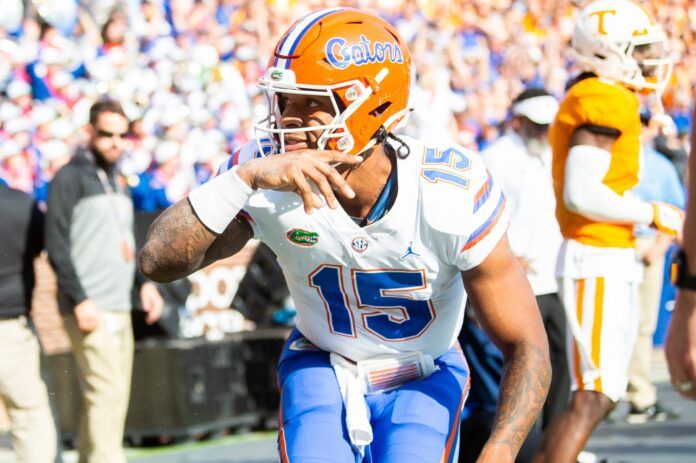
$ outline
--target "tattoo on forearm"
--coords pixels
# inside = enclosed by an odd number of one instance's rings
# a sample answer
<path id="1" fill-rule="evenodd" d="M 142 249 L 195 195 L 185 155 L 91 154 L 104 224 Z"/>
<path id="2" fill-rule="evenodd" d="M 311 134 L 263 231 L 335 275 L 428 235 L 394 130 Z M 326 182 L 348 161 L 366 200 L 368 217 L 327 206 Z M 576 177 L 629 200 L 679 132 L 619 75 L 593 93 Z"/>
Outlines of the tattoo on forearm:
<path id="1" fill-rule="evenodd" d="M 249 239 L 254 235 L 250 225 L 246 220 L 236 217 L 228 226 L 224 232 L 215 239 L 206 252 L 201 266 L 205 266 L 217 260 L 226 258 L 235 254 L 241 250 Z"/>
<path id="2" fill-rule="evenodd" d="M 499 398 L 499 403 L 489 443 L 498 446 L 504 446 L 508 448 L 513 458 L 517 454 L 545 401 L 551 379 L 551 369 L 548 358 L 548 348 L 534 345 L 526 341 L 514 351 L 503 373 Z"/>
<path id="3" fill-rule="evenodd" d="M 183 200 L 174 205 L 159 216 L 151 226 L 148 234 L 146 243 L 140 255 L 141 268 L 145 274 L 158 281 L 169 281 L 183 277 L 199 267 L 202 262 L 206 251 L 217 236 L 203 226 L 193 212 L 187 200 Z"/>

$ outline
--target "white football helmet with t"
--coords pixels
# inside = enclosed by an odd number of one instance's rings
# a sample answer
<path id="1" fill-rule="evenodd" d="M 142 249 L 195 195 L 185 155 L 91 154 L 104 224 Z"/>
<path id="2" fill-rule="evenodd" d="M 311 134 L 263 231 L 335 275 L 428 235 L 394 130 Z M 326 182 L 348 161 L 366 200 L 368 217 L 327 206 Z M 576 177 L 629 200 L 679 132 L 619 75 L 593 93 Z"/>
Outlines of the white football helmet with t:
<path id="1" fill-rule="evenodd" d="M 636 90 L 653 90 L 661 94 L 669 80 L 672 70 L 672 61 L 667 50 L 667 43 L 664 31 L 641 6 L 629 0 L 599 0 L 589 5 L 579 13 L 572 36 L 572 46 L 577 56 L 578 62 L 583 69 L 595 73 L 600 77 L 621 83 Z"/>

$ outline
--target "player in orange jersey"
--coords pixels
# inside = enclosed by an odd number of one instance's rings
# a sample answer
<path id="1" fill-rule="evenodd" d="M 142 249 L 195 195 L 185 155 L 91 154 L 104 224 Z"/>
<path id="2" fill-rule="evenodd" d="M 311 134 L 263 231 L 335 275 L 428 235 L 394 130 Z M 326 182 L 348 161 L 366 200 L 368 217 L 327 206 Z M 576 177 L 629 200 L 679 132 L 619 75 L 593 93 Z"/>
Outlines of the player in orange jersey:
<path id="1" fill-rule="evenodd" d="M 675 236 L 682 227 L 683 212 L 664 203 L 647 203 L 632 195 L 631 190 L 638 182 L 640 167 L 640 142 L 639 93 L 656 92 L 658 101 L 671 73 L 671 62 L 667 55 L 664 32 L 640 6 L 628 0 L 598 0 L 585 8 L 579 13 L 572 39 L 572 46 L 584 71 L 570 86 L 550 131 L 550 139 L 553 150 L 553 174 L 559 224 L 564 238 L 557 269 L 569 323 L 569 358 L 573 395 L 568 407 L 550 427 L 535 462 L 574 463 L 591 433 L 626 391 L 628 366 L 637 334 L 638 316 L 636 289 L 642 278 L 642 270 L 636 257 L 633 228 L 636 223 L 649 225 Z"/>

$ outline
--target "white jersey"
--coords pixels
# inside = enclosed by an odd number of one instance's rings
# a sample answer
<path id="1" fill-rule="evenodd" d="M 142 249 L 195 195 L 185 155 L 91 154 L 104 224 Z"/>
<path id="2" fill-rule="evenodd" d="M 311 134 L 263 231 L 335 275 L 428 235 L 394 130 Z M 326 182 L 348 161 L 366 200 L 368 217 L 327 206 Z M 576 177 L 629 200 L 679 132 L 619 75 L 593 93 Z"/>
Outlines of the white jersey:
<path id="1" fill-rule="evenodd" d="M 251 224 L 255 237 L 267 244 L 276 254 L 297 309 L 297 328 L 318 347 L 356 361 L 380 355 L 419 351 L 438 357 L 452 346 L 461 328 L 466 297 L 460 272 L 475 267 L 488 255 L 505 233 L 508 220 L 503 193 L 493 183 L 479 156 L 459 146 L 425 146 L 416 140 L 405 138 L 411 151 L 408 157 L 397 161 L 397 196 L 390 210 L 379 221 L 363 227 L 358 226 L 342 208 L 332 209 L 326 206 L 306 215 L 300 196 L 291 192 L 260 190 L 252 194 L 241 213 Z M 244 146 L 222 170 L 262 155 L 255 144 Z"/>

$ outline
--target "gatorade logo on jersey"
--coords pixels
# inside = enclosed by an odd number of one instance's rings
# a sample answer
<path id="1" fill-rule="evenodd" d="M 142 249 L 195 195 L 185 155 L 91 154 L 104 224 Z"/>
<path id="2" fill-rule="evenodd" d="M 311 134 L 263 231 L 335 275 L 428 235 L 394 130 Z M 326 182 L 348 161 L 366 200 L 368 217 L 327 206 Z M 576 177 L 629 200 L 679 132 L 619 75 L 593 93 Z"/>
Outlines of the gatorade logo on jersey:
<path id="1" fill-rule="evenodd" d="M 373 43 L 362 34 L 358 43 L 348 44 L 346 39 L 341 37 L 334 37 L 327 41 L 325 48 L 325 52 L 329 63 L 337 69 L 345 69 L 351 65 L 360 66 L 377 62 L 382 63 L 388 61 L 392 63 L 403 63 L 403 53 L 397 42 L 382 42 L 376 41 Z"/>
<path id="2" fill-rule="evenodd" d="M 318 233 L 296 228 L 287 232 L 286 236 L 288 240 L 294 244 L 305 247 L 313 246 L 319 242 L 319 237 Z"/>

